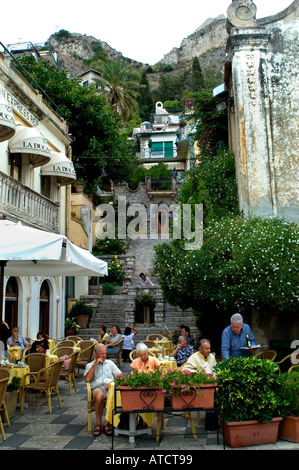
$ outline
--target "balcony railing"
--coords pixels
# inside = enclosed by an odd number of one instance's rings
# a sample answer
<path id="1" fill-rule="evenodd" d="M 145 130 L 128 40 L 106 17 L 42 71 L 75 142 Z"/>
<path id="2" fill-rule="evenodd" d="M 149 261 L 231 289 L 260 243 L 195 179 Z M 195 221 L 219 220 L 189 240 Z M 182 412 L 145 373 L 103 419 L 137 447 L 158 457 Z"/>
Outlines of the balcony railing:
<path id="1" fill-rule="evenodd" d="M 32 190 L 16 180 L 1 172 L 0 173 L 0 209 L 8 215 L 9 214 L 47 230 L 58 232 L 58 212 L 59 208 L 58 204 L 51 201 L 42 195 Z"/>

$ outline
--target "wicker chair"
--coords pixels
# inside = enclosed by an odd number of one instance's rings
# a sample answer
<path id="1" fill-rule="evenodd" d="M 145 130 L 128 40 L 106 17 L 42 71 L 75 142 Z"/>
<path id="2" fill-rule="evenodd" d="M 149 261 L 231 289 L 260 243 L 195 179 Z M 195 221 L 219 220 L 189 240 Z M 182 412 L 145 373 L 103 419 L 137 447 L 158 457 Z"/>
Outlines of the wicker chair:
<path id="1" fill-rule="evenodd" d="M 5 416 L 8 426 L 10 426 L 10 422 L 6 406 L 5 400 L 5 396 L 8 383 L 10 379 L 8 378 L 4 378 L 0 379 L 0 411 L 4 411 Z M 3 441 L 7 440 L 6 439 L 2 420 L 1 416 L 1 412 L 0 414 L 0 427 Z"/>
<path id="2" fill-rule="evenodd" d="M 78 351 L 74 351 L 69 357 L 70 361 L 68 369 L 62 369 L 60 373 L 60 377 L 59 378 L 67 381 L 69 385 L 69 394 L 72 395 L 72 382 L 76 393 L 77 389 L 75 377 L 75 370 L 78 357 L 78 356 L 80 352 Z"/>
<path id="3" fill-rule="evenodd" d="M 10 369 L 8 368 L 0 367 L 0 379 L 4 379 L 8 378 L 9 380 L 10 376 Z"/>
<path id="4" fill-rule="evenodd" d="M 45 368 L 47 364 L 47 356 L 43 353 L 31 353 L 26 356 L 25 357 L 25 361 L 28 365 L 30 368 L 30 372 L 36 373 Z M 43 374 L 37 379 L 40 380 L 45 380 L 45 375 Z M 34 381 L 34 377 L 32 377 L 31 380 Z"/>
<path id="5" fill-rule="evenodd" d="M 53 354 L 58 356 L 58 358 L 61 358 L 65 356 L 70 356 L 74 351 L 73 347 L 58 347 L 54 352 L 53 350 Z"/>
<path id="6" fill-rule="evenodd" d="M 258 357 L 262 359 L 267 359 L 273 362 L 277 355 L 277 352 L 274 350 L 265 350 L 263 351 L 262 351 L 257 354 L 256 353 L 256 357 Z"/>
<path id="7" fill-rule="evenodd" d="M 115 343 L 116 344 L 112 347 L 117 347 L 115 346 L 120 345 L 120 348 L 118 352 L 107 352 L 107 357 L 110 359 L 116 358 L 117 364 L 121 367 L 123 367 L 122 352 L 124 338 L 122 338 L 119 342 Z M 107 348 L 109 348 L 109 344 L 107 344 Z"/>
<path id="8" fill-rule="evenodd" d="M 77 361 L 76 366 L 78 369 L 84 369 L 87 363 L 88 364 L 92 360 L 94 352 L 95 345 L 96 345 L 93 341 L 87 340 L 82 340 L 79 344 L 80 349 L 81 349 L 79 357 Z"/>
<path id="9" fill-rule="evenodd" d="M 59 393 L 58 384 L 59 379 L 61 370 L 62 368 L 63 362 L 62 360 L 53 363 L 49 366 L 42 370 L 36 373 L 30 373 L 25 375 L 23 383 L 21 390 L 21 412 L 25 411 L 24 410 L 25 394 L 32 392 L 36 394 L 36 406 L 38 403 L 38 397 L 40 393 L 45 393 L 48 404 L 49 411 L 50 415 L 52 413 L 51 396 L 53 392 L 56 394 L 59 404 L 60 408 L 62 408 L 62 405 Z M 28 384 L 26 384 L 26 376 L 35 377 L 35 381 Z M 38 380 L 39 375 L 44 372 L 45 372 L 46 381 L 42 381 Z"/>
<path id="10" fill-rule="evenodd" d="M 158 340 L 160 340 L 164 338 L 163 335 L 159 334 L 151 334 L 147 336 L 146 339 L 147 340 L 153 341 L 157 340 L 158 337 Z"/>
<path id="11" fill-rule="evenodd" d="M 151 348 L 155 347 L 155 342 L 152 340 L 143 340 L 145 341 L 141 341 L 149 348 Z"/>
<path id="12" fill-rule="evenodd" d="M 62 340 L 58 345 L 58 347 L 75 347 L 76 343 L 74 340 L 70 340 L 69 339 L 65 340 Z"/>
<path id="13" fill-rule="evenodd" d="M 83 339 L 77 336 L 69 336 L 65 339 L 68 340 L 70 340 L 75 342 L 76 343 L 80 342 L 78 341 L 83 341 L 81 340 Z"/>
<path id="14" fill-rule="evenodd" d="M 284 358 L 277 362 L 275 363 L 278 365 L 279 369 L 279 373 L 281 373 L 283 371 L 281 367 L 281 364 L 285 363 L 286 361 L 290 360 L 291 363 L 291 358 L 292 354 L 290 354 L 284 357 Z M 287 369 L 289 368 L 288 366 Z"/>
<path id="15" fill-rule="evenodd" d="M 298 372 L 297 371 L 299 372 L 299 364 L 298 365 L 294 365 L 292 366 L 288 369 L 288 373 L 294 372 Z"/>

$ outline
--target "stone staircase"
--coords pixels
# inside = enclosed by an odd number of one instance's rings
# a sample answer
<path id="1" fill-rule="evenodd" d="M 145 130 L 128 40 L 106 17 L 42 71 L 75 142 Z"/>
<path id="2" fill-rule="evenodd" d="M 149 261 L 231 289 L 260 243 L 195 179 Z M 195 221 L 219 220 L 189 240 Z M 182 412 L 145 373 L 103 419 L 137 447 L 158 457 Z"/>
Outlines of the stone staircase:
<path id="1" fill-rule="evenodd" d="M 122 333 L 127 325 L 125 322 L 125 312 L 128 299 L 128 295 L 124 294 L 117 295 L 87 296 L 81 298 L 93 307 L 93 314 L 90 320 L 88 328 L 80 330 L 78 334 L 82 339 L 98 338 L 99 332 L 99 326 L 103 324 L 106 325 L 108 334 L 114 324 L 119 325 Z M 198 331 L 196 327 L 192 310 L 184 311 L 177 307 L 172 306 L 165 302 L 164 309 L 164 318 L 163 325 L 166 325 L 170 331 L 176 330 L 178 324 L 185 324 L 190 327 L 192 336 L 198 335 Z M 163 329 L 159 326 L 152 324 L 137 324 L 133 325 L 138 329 L 138 333 L 135 337 L 135 343 L 146 339 L 147 335 L 152 334 L 161 334 Z"/>

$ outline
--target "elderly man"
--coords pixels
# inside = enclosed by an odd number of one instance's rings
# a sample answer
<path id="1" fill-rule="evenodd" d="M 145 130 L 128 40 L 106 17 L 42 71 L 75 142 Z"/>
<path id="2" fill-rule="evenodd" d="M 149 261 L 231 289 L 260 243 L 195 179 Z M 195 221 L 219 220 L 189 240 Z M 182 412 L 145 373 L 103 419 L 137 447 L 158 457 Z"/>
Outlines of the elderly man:
<path id="1" fill-rule="evenodd" d="M 192 345 L 188 345 L 186 338 L 187 337 L 181 336 L 180 336 L 178 340 L 178 344 L 174 350 L 171 354 L 171 357 L 175 357 L 177 361 L 177 364 L 179 367 L 183 365 L 187 360 L 194 352 L 194 348 Z"/>
<path id="2" fill-rule="evenodd" d="M 161 366 L 161 362 L 156 358 L 151 356 L 149 356 L 148 349 L 147 345 L 141 342 L 142 343 L 138 343 L 136 347 L 136 351 L 139 357 L 137 359 L 133 360 L 131 364 L 130 363 L 130 368 L 138 370 L 138 372 L 143 372 L 154 371 L 156 367 L 160 367 Z"/>
<path id="3" fill-rule="evenodd" d="M 221 340 L 221 349 L 222 359 L 227 359 L 232 356 L 233 357 L 246 357 L 249 353 L 245 350 L 240 349 L 247 346 L 247 336 L 252 346 L 256 344 L 254 336 L 249 325 L 243 322 L 243 318 L 241 314 L 236 313 L 231 316 L 231 324 L 223 330 Z"/>
<path id="4" fill-rule="evenodd" d="M 26 350 L 31 347 L 30 346 L 30 345 L 23 336 L 19 335 L 19 329 L 18 327 L 14 327 L 12 330 L 12 336 L 8 338 L 7 343 L 10 347 L 21 347 L 22 351 Z"/>
<path id="5" fill-rule="evenodd" d="M 101 433 L 101 425 L 104 406 L 104 399 L 107 395 L 110 382 L 112 382 L 116 376 L 121 374 L 120 370 L 113 361 L 107 359 L 107 347 L 103 344 L 97 344 L 95 348 L 95 359 L 86 365 L 84 376 L 86 382 L 90 383 L 93 397 L 96 417 L 96 425 L 93 431 L 93 436 L 99 436 Z M 103 429 L 106 435 L 111 436 L 112 434 L 109 424 L 105 419 Z"/>
<path id="6" fill-rule="evenodd" d="M 209 339 L 201 339 L 199 342 L 199 351 L 191 355 L 186 362 L 182 365 L 182 370 L 186 371 L 187 370 L 191 372 L 203 372 L 211 374 L 216 364 L 216 360 L 214 354 L 211 353 L 211 345 Z"/>

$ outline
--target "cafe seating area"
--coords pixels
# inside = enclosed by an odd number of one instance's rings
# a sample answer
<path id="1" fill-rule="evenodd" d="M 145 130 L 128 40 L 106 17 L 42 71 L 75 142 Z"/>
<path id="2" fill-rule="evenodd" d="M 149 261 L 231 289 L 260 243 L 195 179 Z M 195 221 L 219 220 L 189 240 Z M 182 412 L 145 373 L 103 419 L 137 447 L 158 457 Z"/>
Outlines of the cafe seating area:
<path id="1" fill-rule="evenodd" d="M 0 427 L 3 443 L 8 439 L 11 421 L 23 415 L 28 416 L 29 423 L 34 409 L 34 416 L 50 415 L 64 413 L 71 416 L 79 414 L 80 427 L 82 434 L 93 442 L 95 438 L 92 434 L 93 423 L 95 415 L 90 385 L 85 383 L 83 371 L 87 363 L 91 361 L 93 357 L 96 340 L 83 340 L 79 337 L 62 340 L 51 339 L 48 344 L 52 346 L 45 354 L 35 353 L 23 355 L 14 347 L 9 357 L 13 361 L 0 368 L 0 399 L 4 388 L 4 399 L 0 400 L 0 410 L 3 418 L 0 422 Z M 121 410 L 121 402 L 120 397 L 115 397 L 113 385 L 106 399 L 105 419 L 115 426 L 114 434 L 117 438 L 114 443 L 115 449 L 126 442 L 131 445 L 137 443 L 139 437 L 146 433 L 151 441 L 157 443 L 166 438 L 169 432 L 168 423 L 179 421 L 184 422 L 183 439 L 192 439 L 198 442 L 198 435 L 204 433 L 205 415 L 198 411 L 190 411 L 165 414 L 161 413 L 134 413 L 128 416 L 129 428 L 123 429 L 120 411 L 116 413 L 115 409 Z M 155 335 L 148 340 L 149 354 L 158 358 L 162 362 L 163 370 L 177 369 L 176 359 L 169 357 L 174 348 L 173 343 L 161 335 Z M 17 411 L 13 417 L 6 416 L 5 403 L 5 389 L 14 377 L 19 377 L 21 381 L 21 387 L 18 393 Z M 118 363 L 117 356 L 112 358 L 126 375 L 131 371 L 129 363 Z M 263 351 L 264 355 L 271 360 L 275 360 L 275 356 L 272 351 Z M 291 359 L 287 356 L 280 360 L 278 364 L 286 364 Z M 131 361 L 138 357 L 134 349 L 130 354 Z M 141 417 L 145 426 L 138 428 L 138 423 Z M 221 448 L 214 438 L 213 443 Z M 39 399 L 42 394 L 44 398 Z"/>

